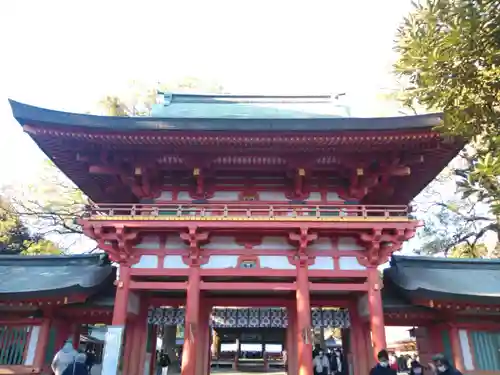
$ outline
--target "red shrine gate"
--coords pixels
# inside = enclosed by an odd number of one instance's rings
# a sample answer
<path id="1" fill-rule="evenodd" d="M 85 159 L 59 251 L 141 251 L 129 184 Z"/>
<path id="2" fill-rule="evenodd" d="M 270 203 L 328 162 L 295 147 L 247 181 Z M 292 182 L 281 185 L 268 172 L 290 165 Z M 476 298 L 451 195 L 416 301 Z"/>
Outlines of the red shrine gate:
<path id="1" fill-rule="evenodd" d="M 141 373 L 146 353 L 138 350 L 145 339 L 145 322 L 149 306 L 185 306 L 185 335 L 182 375 L 203 375 L 207 373 L 208 313 L 213 306 L 286 306 L 289 313 L 287 344 L 295 374 L 312 375 L 311 307 L 333 306 L 348 308 L 351 321 L 352 351 L 356 358 L 354 373 L 360 375 L 367 372 L 373 354 L 385 347 L 384 322 L 380 291 L 382 287 L 377 267 L 414 234 L 419 223 L 411 217 L 407 205 L 461 149 L 463 141 L 445 140 L 431 128 L 439 123 L 439 115 L 379 119 L 338 118 L 336 114 L 324 115 L 333 109 L 330 98 L 306 97 L 249 97 L 166 95 L 165 103 L 157 107 L 151 118 L 118 118 L 62 113 L 11 102 L 16 119 L 44 151 L 94 202 L 82 224 L 86 233 L 120 265 L 113 316 L 114 345 L 108 345 L 107 374 L 116 374 L 123 330 L 125 335 L 124 375 Z"/>
<path id="2" fill-rule="evenodd" d="M 248 221 L 248 216 L 225 215 L 224 211 L 230 212 L 231 204 L 217 216 L 217 206 L 206 205 L 201 209 L 192 205 L 180 206 L 174 216 L 161 216 L 162 206 L 137 206 L 110 208 L 102 205 L 93 209 L 93 213 L 84 223 L 87 233 L 100 241 L 101 246 L 120 262 L 120 273 L 113 318 L 113 326 L 126 326 L 126 337 L 130 337 L 133 327 L 126 322 L 131 295 L 143 308 L 152 305 L 185 306 L 185 341 L 183 355 L 183 374 L 207 373 L 209 364 L 208 351 L 210 337 L 208 333 L 209 314 L 213 306 L 285 306 L 288 312 L 287 344 L 291 370 L 296 369 L 299 374 L 310 374 L 312 368 L 311 307 L 337 306 L 347 308 L 352 321 L 353 353 L 356 358 L 357 374 L 367 370 L 370 356 L 367 343 L 371 331 L 375 353 L 386 346 L 380 293 L 381 287 L 377 266 L 395 249 L 412 236 L 418 223 L 403 216 L 404 208 L 389 208 L 379 217 L 380 207 L 375 208 L 373 215 L 368 207 L 342 207 L 347 216 L 322 216 L 321 209 L 310 216 L 277 216 Z M 358 311 L 365 303 L 368 309 L 368 319 L 365 325 Z M 136 340 L 126 340 L 125 351 L 134 354 Z M 146 220 L 141 211 L 155 209 L 159 212 Z M 299 209 L 307 212 L 311 208 L 290 206 L 289 213 Z M 130 364 L 124 368 L 131 374 L 136 364 Z M 362 234 L 357 242 L 350 234 L 357 232 Z M 135 219 L 141 222 L 131 222 L 129 218 L 134 209 Z M 161 297 L 150 297 L 151 292 L 165 294 Z M 194 212 L 205 208 L 205 214 Z M 124 209 L 132 211 L 124 216 Z M 181 215 L 185 210 L 189 216 Z"/>

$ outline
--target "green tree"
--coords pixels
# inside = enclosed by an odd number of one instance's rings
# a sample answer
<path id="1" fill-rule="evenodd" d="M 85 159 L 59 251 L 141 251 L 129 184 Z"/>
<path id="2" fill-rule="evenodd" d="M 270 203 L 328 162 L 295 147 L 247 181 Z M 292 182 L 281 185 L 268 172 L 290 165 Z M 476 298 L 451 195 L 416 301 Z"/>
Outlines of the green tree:
<path id="1" fill-rule="evenodd" d="M 395 67 L 396 73 L 408 83 L 403 93 L 404 104 L 410 107 L 421 106 L 430 111 L 442 111 L 444 119 L 438 129 L 446 134 L 463 137 L 471 142 L 462 155 L 462 165 L 453 169 L 454 177 L 463 200 L 470 199 L 474 207 L 478 204 L 487 207 L 487 214 L 471 214 L 463 204 L 460 209 L 452 204 L 447 204 L 448 211 L 446 221 L 454 215 L 465 223 L 474 223 L 476 229 L 472 232 L 467 231 L 447 240 L 454 240 L 453 246 L 470 240 L 475 243 L 487 232 L 493 232 L 498 239 L 500 231 L 500 55 L 500 2 L 496 0 L 428 0 L 424 3 L 416 5 L 412 13 L 406 18 L 398 31 L 396 48 L 400 55 Z"/>
<path id="2" fill-rule="evenodd" d="M 168 83 L 159 83 L 155 85 L 150 85 L 136 81 L 132 81 L 129 85 L 128 89 L 122 92 L 118 95 L 109 95 L 105 97 L 99 102 L 99 106 L 105 115 L 126 117 L 127 116 L 150 116 L 152 105 L 155 104 L 158 93 L 171 91 L 179 93 L 214 93 L 219 94 L 225 92 L 222 86 L 213 82 L 208 81 L 193 77 L 186 77 L 180 80 Z"/>
<path id="3" fill-rule="evenodd" d="M 25 194 L 12 194 L 14 203 L 14 208 L 19 216 L 29 222 L 31 227 L 35 228 L 40 233 L 45 236 L 52 235 L 67 236 L 84 234 L 81 227 L 76 220 L 82 218 L 86 211 L 86 208 L 89 203 L 88 199 L 79 188 L 63 175 L 53 162 L 46 160 L 42 168 L 41 177 L 37 179 L 37 183 L 29 186 Z"/>
<path id="4" fill-rule="evenodd" d="M 44 238 L 41 234 L 32 232 L 17 213 L 12 203 L 4 197 L 0 197 L 0 255 L 31 255 L 54 254 L 61 254 L 60 249 L 51 241 Z"/>
<path id="5" fill-rule="evenodd" d="M 488 251 L 485 245 L 478 245 L 472 246 L 468 244 L 460 244 L 453 248 L 450 253 L 450 257 L 455 258 L 483 258 L 488 255 Z"/>

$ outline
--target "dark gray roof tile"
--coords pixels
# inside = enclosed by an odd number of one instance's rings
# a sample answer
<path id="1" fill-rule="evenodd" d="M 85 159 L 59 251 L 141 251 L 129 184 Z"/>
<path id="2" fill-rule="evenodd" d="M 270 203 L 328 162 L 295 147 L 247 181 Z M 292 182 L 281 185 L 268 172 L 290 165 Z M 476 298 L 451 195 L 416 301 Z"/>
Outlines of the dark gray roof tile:
<path id="1" fill-rule="evenodd" d="M 58 126 L 99 130 L 111 130 L 120 132 L 135 131 L 214 131 L 251 132 L 274 131 L 278 132 L 287 131 L 313 132 L 348 131 L 371 131 L 417 129 L 424 128 L 429 129 L 439 124 L 441 118 L 441 114 L 432 114 L 411 116 L 368 118 L 341 117 L 334 114 L 322 114 L 326 109 L 313 111 L 309 108 L 300 110 L 300 105 L 296 105 L 296 109 L 292 111 L 293 105 L 282 103 L 275 108 L 264 107 L 239 101 L 223 104 L 219 102 L 185 102 L 173 103 L 162 112 L 163 117 L 121 117 L 99 116 L 64 112 L 41 108 L 9 100 L 15 118 L 22 125 L 47 126 Z M 305 103 L 305 107 L 321 106 L 321 103 Z"/>
<path id="2" fill-rule="evenodd" d="M 101 255 L 76 255 L 72 256 L 0 256 L 0 298 L 4 299 L 7 297 L 13 299 L 33 298 L 52 295 L 59 293 L 68 293 L 85 291 L 92 292 L 113 281 L 114 277 L 114 270 L 112 266 L 103 262 Z"/>
<path id="3" fill-rule="evenodd" d="M 486 303 L 500 303 L 500 261 L 496 260 L 461 259 L 422 257 L 394 256 L 391 262 L 391 267 L 384 271 L 385 279 L 392 283 L 402 291 L 409 295 L 432 299 L 482 301 Z"/>

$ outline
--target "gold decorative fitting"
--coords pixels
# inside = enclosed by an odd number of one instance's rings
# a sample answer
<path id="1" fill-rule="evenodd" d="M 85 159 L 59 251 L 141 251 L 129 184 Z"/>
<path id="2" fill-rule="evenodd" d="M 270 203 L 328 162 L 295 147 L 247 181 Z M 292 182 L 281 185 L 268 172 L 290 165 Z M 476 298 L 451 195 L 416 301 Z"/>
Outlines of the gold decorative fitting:
<path id="1" fill-rule="evenodd" d="M 303 168 L 299 168 L 298 171 L 298 175 L 301 176 L 305 176 L 305 170 Z"/>
<path id="2" fill-rule="evenodd" d="M 356 172 L 358 176 L 363 176 L 364 174 L 364 169 L 362 168 L 357 168 Z"/>
<path id="3" fill-rule="evenodd" d="M 193 176 L 199 176 L 200 174 L 200 169 L 198 168 L 194 168 L 193 171 Z"/>
<path id="4" fill-rule="evenodd" d="M 136 176 L 137 175 L 142 175 L 142 171 L 141 167 L 136 167 L 134 172 Z"/>

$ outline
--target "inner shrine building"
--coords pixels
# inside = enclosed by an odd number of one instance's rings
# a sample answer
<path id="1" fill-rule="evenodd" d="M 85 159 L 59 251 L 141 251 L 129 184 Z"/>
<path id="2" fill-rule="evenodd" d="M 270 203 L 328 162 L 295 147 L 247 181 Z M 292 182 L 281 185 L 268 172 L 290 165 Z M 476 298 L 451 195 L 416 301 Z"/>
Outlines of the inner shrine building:
<path id="1" fill-rule="evenodd" d="M 339 327 L 347 333 L 345 352 L 354 375 L 365 375 L 377 352 L 386 347 L 380 267 L 413 236 L 421 223 L 412 216 L 409 203 L 451 160 L 465 144 L 461 139 L 444 138 L 432 129 L 441 121 L 437 114 L 387 118 L 347 118 L 329 97 L 282 97 L 164 94 L 162 102 L 153 107 L 152 117 L 110 117 L 68 113 L 34 107 L 11 100 L 13 115 L 39 147 L 93 202 L 80 224 L 118 268 L 117 281 L 103 289 L 112 290 L 103 369 L 105 374 L 137 374 L 154 361 L 154 350 L 146 349 L 145 341 L 154 343 L 157 327 L 183 324 L 182 375 L 204 375 L 209 372 L 214 336 L 209 332 L 227 329 L 278 329 L 287 352 L 290 374 L 312 375 L 313 329 Z M 72 310 L 93 311 L 86 294 Z"/>

